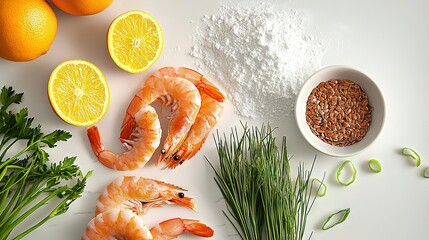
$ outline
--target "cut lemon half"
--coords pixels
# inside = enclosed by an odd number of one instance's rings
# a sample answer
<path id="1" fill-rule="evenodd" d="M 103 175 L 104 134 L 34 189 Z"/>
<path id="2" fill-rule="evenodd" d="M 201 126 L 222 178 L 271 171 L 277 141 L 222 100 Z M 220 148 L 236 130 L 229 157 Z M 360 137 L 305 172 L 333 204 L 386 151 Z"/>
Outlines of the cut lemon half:
<path id="1" fill-rule="evenodd" d="M 122 69 L 128 72 L 135 73 L 142 72 L 146 70 L 154 64 L 161 54 L 164 44 L 164 38 L 161 27 L 153 16 L 143 11 L 137 10 L 132 10 L 118 16 L 111 24 L 108 31 L 107 38 L 108 51 L 113 61 Z"/>
<path id="2" fill-rule="evenodd" d="M 96 123 L 104 116 L 108 108 L 110 97 L 109 87 L 103 74 L 98 67 L 88 61 L 80 60 L 70 60 L 60 64 L 52 71 L 48 84 L 48 94 L 51 105 L 57 115 L 67 123 L 77 126 L 88 126 Z"/>

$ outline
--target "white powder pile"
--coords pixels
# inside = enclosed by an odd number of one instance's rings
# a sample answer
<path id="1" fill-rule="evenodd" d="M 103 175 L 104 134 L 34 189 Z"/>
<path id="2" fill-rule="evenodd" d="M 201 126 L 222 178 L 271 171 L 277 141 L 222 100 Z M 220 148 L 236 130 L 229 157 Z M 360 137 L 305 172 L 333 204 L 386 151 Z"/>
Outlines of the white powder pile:
<path id="1" fill-rule="evenodd" d="M 295 98 L 301 87 L 311 74 L 320 68 L 320 64 L 324 51 L 324 45 L 313 37 L 304 33 L 303 22 L 297 11 L 290 9 L 281 11 L 271 4 L 262 4 L 250 8 L 242 7 L 221 7 L 219 15 L 203 16 L 204 27 L 197 29 L 193 37 L 194 43 L 191 54 L 196 60 L 196 65 L 200 72 L 213 76 L 228 92 L 228 97 L 235 107 L 238 114 L 244 117 L 257 118 L 279 119 L 290 114 L 293 110 Z"/>

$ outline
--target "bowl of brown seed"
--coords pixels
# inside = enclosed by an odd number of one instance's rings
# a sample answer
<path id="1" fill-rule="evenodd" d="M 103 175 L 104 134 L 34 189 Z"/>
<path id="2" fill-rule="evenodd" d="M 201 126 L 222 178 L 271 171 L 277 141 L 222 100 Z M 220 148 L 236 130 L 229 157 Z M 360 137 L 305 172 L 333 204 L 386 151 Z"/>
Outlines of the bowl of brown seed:
<path id="1" fill-rule="evenodd" d="M 374 81 L 369 77 L 363 73 L 355 69 L 344 66 L 331 66 L 320 70 L 311 76 L 303 86 L 297 98 L 295 109 L 295 115 L 300 132 L 309 143 L 318 150 L 331 156 L 342 157 L 354 155 L 362 151 L 373 143 L 380 133 L 383 127 L 385 118 L 385 102 L 381 91 Z"/>

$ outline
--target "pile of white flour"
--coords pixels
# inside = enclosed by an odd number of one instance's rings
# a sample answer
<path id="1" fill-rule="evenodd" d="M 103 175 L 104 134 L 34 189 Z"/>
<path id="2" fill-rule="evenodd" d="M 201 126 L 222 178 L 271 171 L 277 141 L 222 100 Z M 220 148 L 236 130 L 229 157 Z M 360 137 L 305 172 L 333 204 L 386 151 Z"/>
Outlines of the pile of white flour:
<path id="1" fill-rule="evenodd" d="M 285 10 L 279 10 L 273 5 L 262 4 L 251 8 L 222 6 L 218 15 L 204 16 L 202 20 L 205 27 L 197 29 L 193 37 L 194 45 L 191 54 L 195 59 L 198 70 L 204 74 L 213 76 L 228 92 L 228 98 L 234 105 L 238 114 L 244 117 L 253 118 L 279 119 L 292 113 L 296 96 L 302 85 L 312 73 L 320 69 L 321 61 L 325 49 L 323 44 L 304 32 L 303 20 L 297 11 L 291 9 Z"/>

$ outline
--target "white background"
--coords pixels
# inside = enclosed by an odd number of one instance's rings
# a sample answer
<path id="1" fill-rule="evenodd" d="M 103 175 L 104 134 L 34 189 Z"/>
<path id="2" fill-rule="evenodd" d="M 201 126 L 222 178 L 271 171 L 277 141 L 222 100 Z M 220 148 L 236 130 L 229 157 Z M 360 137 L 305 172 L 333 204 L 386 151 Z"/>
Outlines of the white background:
<path id="1" fill-rule="evenodd" d="M 244 119 L 237 116 L 232 105 L 227 101 L 223 118 L 217 128 L 220 132 L 227 132 L 241 120 L 256 125 L 270 121 L 273 126 L 279 127 L 276 133 L 279 137 L 285 134 L 288 138 L 289 153 L 293 156 L 292 169 L 295 173 L 297 162 L 304 162 L 309 166 L 315 154 L 319 154 L 313 176 L 321 178 L 326 172 L 327 196 L 318 199 L 308 219 L 307 236 L 313 230 L 313 239 L 322 240 L 335 239 L 366 240 L 389 239 L 395 240 L 410 239 L 425 239 L 427 235 L 427 218 L 429 194 L 429 180 L 421 176 L 423 169 L 429 166 L 427 144 L 429 140 L 427 96 L 429 87 L 428 74 L 429 39 L 428 14 L 429 1 L 420 0 L 399 1 L 385 0 L 326 0 L 322 1 L 290 0 L 277 2 L 280 8 L 286 6 L 301 11 L 309 32 L 327 43 L 328 47 L 322 65 L 344 64 L 359 69 L 374 79 L 384 94 L 387 107 L 387 114 L 385 127 L 377 141 L 361 154 L 348 158 L 354 162 L 359 172 L 355 183 L 348 187 L 339 186 L 335 181 L 335 171 L 345 159 L 330 157 L 318 152 L 307 143 L 300 134 L 292 116 L 275 122 L 268 119 Z M 98 124 L 106 146 L 115 151 L 122 151 L 118 139 L 119 127 L 129 102 L 148 74 L 160 67 L 169 66 L 183 66 L 194 67 L 194 61 L 189 55 L 192 44 L 192 36 L 203 15 L 217 14 L 221 4 L 236 5 L 240 1 L 188 0 L 174 1 L 168 0 L 146 1 L 116 0 L 107 10 L 94 16 L 76 17 L 55 10 L 58 18 L 58 31 L 55 41 L 47 54 L 32 62 L 18 63 L 0 60 L 0 84 L 14 87 L 19 92 L 25 92 L 23 106 L 27 106 L 36 123 L 41 123 L 46 131 L 60 128 L 72 132 L 73 138 L 50 153 L 54 162 L 66 156 L 78 156 L 77 162 L 84 172 L 94 170 L 83 196 L 75 202 L 67 213 L 52 220 L 25 239 L 52 239 L 73 240 L 80 239 L 88 222 L 92 217 L 98 195 L 108 183 L 118 176 L 129 174 L 159 179 L 184 187 L 197 200 L 198 212 L 173 206 L 150 210 L 145 218 L 148 225 L 173 217 L 196 218 L 210 225 L 215 231 L 214 239 L 239 239 L 234 230 L 222 213 L 225 205 L 213 179 L 213 173 L 203 156 L 207 156 L 216 166 L 217 158 L 213 142 L 210 138 L 193 160 L 174 170 L 161 170 L 148 163 L 143 169 L 130 172 L 116 172 L 101 165 L 93 155 L 86 138 L 86 128 L 70 126 L 56 116 L 49 105 L 46 89 L 50 73 L 62 60 L 83 59 L 93 62 L 104 72 L 111 89 L 111 102 L 107 114 Z M 161 57 L 151 69 L 142 74 L 130 74 L 119 69 L 111 60 L 106 49 L 105 38 L 109 24 L 118 15 L 130 9 L 141 9 L 154 15 L 163 27 L 165 38 L 165 47 Z M 352 210 L 346 222 L 327 231 L 320 230 L 321 223 L 329 214 L 348 207 Z M 418 168 L 400 154 L 400 149 L 405 146 L 415 148 L 422 156 L 422 165 Z M 377 158 L 383 164 L 383 170 L 379 175 L 369 172 L 366 164 L 370 158 Z M 197 239 L 191 236 L 181 236 L 180 239 Z"/>

